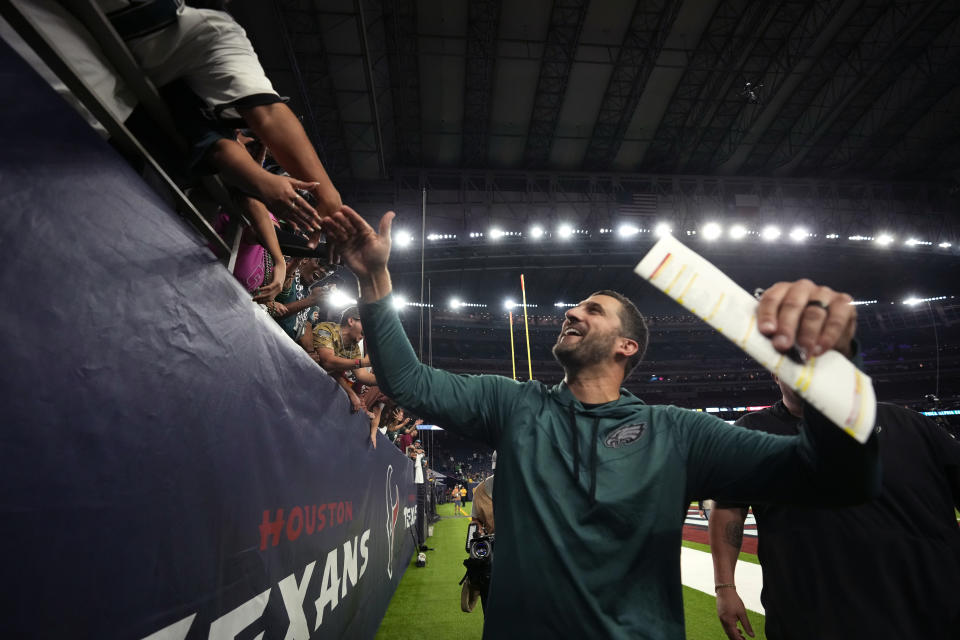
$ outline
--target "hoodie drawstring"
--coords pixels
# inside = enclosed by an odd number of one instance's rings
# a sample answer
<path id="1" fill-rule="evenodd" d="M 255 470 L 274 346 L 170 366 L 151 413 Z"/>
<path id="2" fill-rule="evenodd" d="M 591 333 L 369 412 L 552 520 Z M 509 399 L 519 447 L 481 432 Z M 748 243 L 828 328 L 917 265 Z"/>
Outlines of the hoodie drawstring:
<path id="1" fill-rule="evenodd" d="M 592 434 L 592 441 L 593 445 L 592 449 L 591 470 L 590 499 L 591 505 L 596 505 L 596 499 L 597 476 L 598 458 L 598 448 L 597 443 L 600 418 L 595 416 L 593 423 Z"/>
<path id="2" fill-rule="evenodd" d="M 571 433 L 574 465 L 574 472 L 575 480 L 579 485 L 580 458 L 579 453 L 579 441 L 577 429 L 575 412 L 572 406 L 569 409 L 569 417 L 571 429 Z"/>
<path id="3" fill-rule="evenodd" d="M 594 417 L 591 436 L 592 440 L 591 456 L 590 461 L 590 472 L 591 476 L 589 490 L 591 506 L 596 504 L 597 473 L 598 459 L 599 453 L 597 443 L 600 419 L 599 417 Z M 569 409 L 569 416 L 571 431 L 573 455 L 573 470 L 576 483 L 579 485 L 580 465 L 580 451 L 575 409 L 571 406 Z"/>

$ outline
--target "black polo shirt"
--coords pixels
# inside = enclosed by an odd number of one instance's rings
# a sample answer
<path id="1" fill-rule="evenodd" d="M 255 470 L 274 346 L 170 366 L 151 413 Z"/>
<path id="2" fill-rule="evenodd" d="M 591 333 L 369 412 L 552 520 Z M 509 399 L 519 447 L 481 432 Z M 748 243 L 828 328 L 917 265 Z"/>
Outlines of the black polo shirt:
<path id="1" fill-rule="evenodd" d="M 883 492 L 879 499 L 857 507 L 821 509 L 768 504 L 753 505 L 758 527 L 758 553 L 763 573 L 762 601 L 766 612 L 766 634 L 771 640 L 797 639 L 910 638 L 960 639 L 960 532 L 953 507 L 960 506 L 960 443 L 932 421 L 913 411 L 882 403 L 878 405 L 877 426 L 883 477 Z M 785 435 L 796 434 L 802 423 L 779 402 L 771 408 L 743 416 L 736 424 L 747 428 Z"/>

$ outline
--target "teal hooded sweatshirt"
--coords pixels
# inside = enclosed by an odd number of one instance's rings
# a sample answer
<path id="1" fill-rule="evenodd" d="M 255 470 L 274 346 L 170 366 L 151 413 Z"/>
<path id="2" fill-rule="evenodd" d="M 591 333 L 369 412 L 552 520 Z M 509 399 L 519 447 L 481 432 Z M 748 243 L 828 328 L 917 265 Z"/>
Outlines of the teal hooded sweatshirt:
<path id="1" fill-rule="evenodd" d="M 490 595 L 485 617 L 484 638 L 639 638 L 680 640 L 685 637 L 680 569 L 681 530 L 690 500 L 708 497 L 754 503 L 847 504 L 865 501 L 879 492 L 880 482 L 876 438 L 861 446 L 809 406 L 804 409 L 808 425 L 799 436 L 778 436 L 734 427 L 711 415 L 670 406 L 649 406 L 622 388 L 619 400 L 587 408 L 562 383 L 552 388 L 535 381 L 521 383 L 501 376 L 452 374 L 421 365 L 406 337 L 389 296 L 359 308 L 375 374 L 383 391 L 403 407 L 447 429 L 484 442 L 498 451 L 494 506 L 497 530 Z"/>

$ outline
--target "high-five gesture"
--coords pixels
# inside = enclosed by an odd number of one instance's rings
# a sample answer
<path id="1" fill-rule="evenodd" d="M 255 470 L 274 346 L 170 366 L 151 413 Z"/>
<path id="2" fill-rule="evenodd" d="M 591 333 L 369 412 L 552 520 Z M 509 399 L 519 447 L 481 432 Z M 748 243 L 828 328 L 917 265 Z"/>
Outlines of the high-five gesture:
<path id="1" fill-rule="evenodd" d="M 375 231 L 358 213 L 348 206 L 344 206 L 324 222 L 324 227 L 330 237 L 335 241 L 340 257 L 357 277 L 361 285 L 361 297 L 367 303 L 381 298 L 389 293 L 391 289 L 389 276 L 386 267 L 390 252 L 391 242 L 390 234 L 394 211 L 386 212 L 379 224 L 379 231 Z"/>

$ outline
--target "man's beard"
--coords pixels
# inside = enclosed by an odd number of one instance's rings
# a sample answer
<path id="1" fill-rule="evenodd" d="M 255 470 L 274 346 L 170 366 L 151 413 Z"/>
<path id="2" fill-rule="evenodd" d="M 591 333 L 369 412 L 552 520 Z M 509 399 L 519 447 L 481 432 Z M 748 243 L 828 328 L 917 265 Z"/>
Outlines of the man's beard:
<path id="1" fill-rule="evenodd" d="M 552 349 L 552 354 L 566 371 L 576 371 L 584 367 L 598 363 L 610 358 L 612 348 L 617 336 L 611 333 L 606 335 L 600 334 L 589 336 L 585 336 L 575 345 L 565 345 L 562 341 L 558 341 Z"/>

